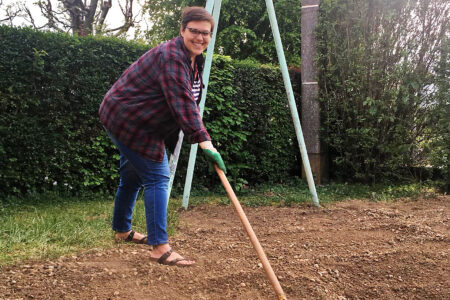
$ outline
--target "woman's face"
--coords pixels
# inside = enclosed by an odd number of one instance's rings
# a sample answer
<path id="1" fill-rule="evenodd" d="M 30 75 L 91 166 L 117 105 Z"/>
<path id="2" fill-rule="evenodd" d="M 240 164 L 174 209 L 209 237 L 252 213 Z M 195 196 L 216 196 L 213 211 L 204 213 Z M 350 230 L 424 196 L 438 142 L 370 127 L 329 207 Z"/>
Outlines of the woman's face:
<path id="1" fill-rule="evenodd" d="M 180 32 L 181 36 L 183 37 L 184 43 L 186 47 L 190 53 L 192 60 L 198 55 L 202 53 L 207 47 L 211 38 L 211 24 L 207 21 L 190 21 L 184 30 L 181 27 Z"/>

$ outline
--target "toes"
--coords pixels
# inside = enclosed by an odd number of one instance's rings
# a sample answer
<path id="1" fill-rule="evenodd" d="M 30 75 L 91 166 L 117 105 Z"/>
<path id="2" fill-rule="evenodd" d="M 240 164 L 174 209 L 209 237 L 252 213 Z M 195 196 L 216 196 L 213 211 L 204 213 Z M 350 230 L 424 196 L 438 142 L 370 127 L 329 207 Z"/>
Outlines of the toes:
<path id="1" fill-rule="evenodd" d="M 191 260 L 186 259 L 179 254 L 177 253 L 172 253 L 172 254 L 167 260 L 168 262 L 172 262 L 177 265 L 192 265 L 196 262 Z"/>
<path id="2" fill-rule="evenodd" d="M 178 264 L 183 265 L 191 265 L 195 264 L 195 261 L 188 260 L 185 260 L 178 262 Z"/>
<path id="3" fill-rule="evenodd" d="M 186 259 L 179 254 L 175 252 L 172 252 L 170 256 L 166 258 L 163 264 L 173 265 L 184 266 L 189 266 L 195 264 L 195 261 Z M 153 253 L 151 253 L 150 256 L 152 259 L 156 260 L 160 258 L 160 255 L 159 255 L 155 257 Z"/>

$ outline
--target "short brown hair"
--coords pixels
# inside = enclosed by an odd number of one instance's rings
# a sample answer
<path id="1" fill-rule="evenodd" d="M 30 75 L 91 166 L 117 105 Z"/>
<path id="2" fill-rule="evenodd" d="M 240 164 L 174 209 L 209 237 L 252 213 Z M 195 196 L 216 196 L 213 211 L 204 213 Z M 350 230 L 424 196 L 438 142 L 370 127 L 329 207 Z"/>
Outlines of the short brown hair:
<path id="1" fill-rule="evenodd" d="M 204 8 L 202 7 L 195 6 L 191 7 L 185 7 L 182 13 L 181 22 L 182 29 L 185 30 L 187 26 L 188 23 L 192 21 L 208 21 L 211 25 L 211 31 L 213 31 L 214 27 L 214 20 L 210 13 Z"/>

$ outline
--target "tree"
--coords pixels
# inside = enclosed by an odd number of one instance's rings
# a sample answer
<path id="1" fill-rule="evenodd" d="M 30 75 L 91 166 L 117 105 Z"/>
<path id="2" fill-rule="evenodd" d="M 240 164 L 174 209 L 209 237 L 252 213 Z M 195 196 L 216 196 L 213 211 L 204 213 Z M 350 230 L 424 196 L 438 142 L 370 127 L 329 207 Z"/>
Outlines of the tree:
<path id="1" fill-rule="evenodd" d="M 216 53 L 227 55 L 237 59 L 253 59 L 265 63 L 278 63 L 277 56 L 265 2 L 254 0 L 245 1 L 239 0 L 223 0 L 222 4 L 215 49 Z M 206 1 L 190 0 L 158 0 L 156 1 L 146 1 L 144 7 L 145 13 L 153 24 L 152 28 L 146 33 L 146 37 L 153 45 L 177 36 L 179 31 L 181 11 L 186 6 L 204 6 Z M 300 65 L 300 46 L 300 12 L 301 6 L 299 0 L 279 0 L 274 4 L 286 58 L 290 65 Z"/>
<path id="2" fill-rule="evenodd" d="M 134 0 L 117 1 L 124 18 L 122 25 L 110 29 L 105 26 L 105 20 L 109 11 L 113 4 L 113 0 L 83 0 L 40 0 L 32 4 L 39 9 L 42 15 L 47 21 L 43 24 L 37 24 L 35 16 L 32 11 L 32 7 L 25 4 L 25 2 L 13 2 L 12 4 L 6 5 L 1 2 L 0 5 L 4 6 L 4 11 L 6 18 L 0 20 L 0 23 L 9 22 L 12 26 L 12 21 L 16 18 L 21 17 L 35 29 L 48 29 L 63 32 L 69 32 L 81 36 L 92 34 L 111 34 L 116 36 L 120 36 L 126 33 L 130 28 L 136 24 L 136 16 L 133 15 L 133 6 Z"/>
<path id="3" fill-rule="evenodd" d="M 445 40 L 442 44 L 442 50 L 441 59 L 436 68 L 436 105 L 432 115 L 431 123 L 435 125 L 431 129 L 431 141 L 429 145 L 429 152 L 430 162 L 434 167 L 440 171 L 443 181 L 442 187 L 446 192 L 450 192 L 450 34 L 446 35 Z M 447 27 L 450 33 L 450 23 Z"/>
<path id="4" fill-rule="evenodd" d="M 5 4 L 3 0 L 0 0 L 0 6 L 3 10 L 4 15 L 5 16 L 0 19 L 0 24 L 5 23 L 10 23 L 8 24 L 12 26 L 12 22 L 15 18 L 20 17 L 24 17 L 24 13 L 21 7 L 20 3 L 14 2 L 10 4 Z"/>
<path id="5" fill-rule="evenodd" d="M 428 164 L 426 146 L 432 139 L 435 123 L 433 119 L 437 106 L 444 98 L 445 84 L 436 84 L 439 80 L 436 69 L 444 53 L 443 45 L 449 34 L 450 1 L 442 0 L 376 0 L 370 1 L 340 0 L 323 0 L 321 3 L 318 35 L 320 76 L 319 80 L 320 96 L 324 105 L 325 122 L 324 126 L 327 132 L 327 141 L 334 157 L 332 169 L 337 177 L 367 181 L 378 181 L 384 178 L 398 178 L 409 174 L 402 172 L 411 167 L 422 167 Z"/>

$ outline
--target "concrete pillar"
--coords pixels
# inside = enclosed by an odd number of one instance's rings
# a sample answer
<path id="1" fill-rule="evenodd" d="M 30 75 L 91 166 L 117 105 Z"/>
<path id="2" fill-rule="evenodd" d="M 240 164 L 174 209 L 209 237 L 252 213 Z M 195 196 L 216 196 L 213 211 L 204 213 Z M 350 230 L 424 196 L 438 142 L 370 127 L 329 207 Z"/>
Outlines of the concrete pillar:
<path id="1" fill-rule="evenodd" d="M 307 152 L 315 182 L 318 184 L 324 183 L 328 181 L 328 158 L 326 146 L 321 142 L 319 132 L 320 124 L 320 104 L 318 100 L 318 93 L 317 74 L 314 62 L 316 39 L 314 32 L 317 23 L 319 6 L 320 0 L 303 0 L 301 14 L 301 56 L 302 62 L 301 79 L 302 83 L 301 96 L 301 121 Z M 302 171 L 302 177 L 306 176 Z"/>

